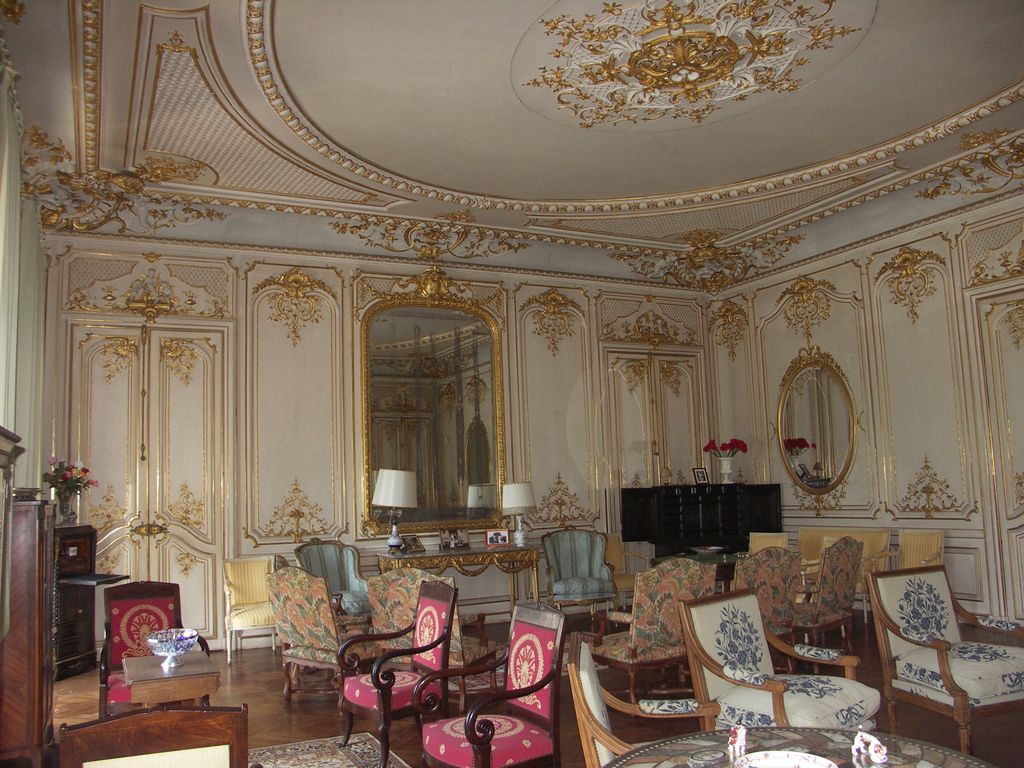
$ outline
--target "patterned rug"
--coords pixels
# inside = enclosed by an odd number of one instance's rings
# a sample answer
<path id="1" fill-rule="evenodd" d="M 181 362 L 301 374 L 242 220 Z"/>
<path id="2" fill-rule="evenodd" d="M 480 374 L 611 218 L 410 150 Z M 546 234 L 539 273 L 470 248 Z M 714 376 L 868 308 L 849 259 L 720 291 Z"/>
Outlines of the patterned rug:
<path id="1" fill-rule="evenodd" d="M 377 768 L 380 758 L 379 741 L 369 733 L 353 733 L 347 746 L 341 747 L 341 738 L 324 738 L 249 750 L 249 764 L 260 764 L 265 768 Z M 411 768 L 406 762 L 392 752 L 388 762 L 389 768 Z"/>

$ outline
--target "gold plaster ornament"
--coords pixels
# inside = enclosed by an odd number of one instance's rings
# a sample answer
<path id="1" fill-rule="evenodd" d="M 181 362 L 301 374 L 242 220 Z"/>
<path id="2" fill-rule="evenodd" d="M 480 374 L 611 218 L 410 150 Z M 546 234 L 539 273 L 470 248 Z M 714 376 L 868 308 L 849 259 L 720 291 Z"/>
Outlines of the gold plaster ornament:
<path id="1" fill-rule="evenodd" d="M 111 384 L 115 378 L 128 369 L 138 354 L 138 345 L 135 339 L 124 337 L 113 340 L 101 347 L 100 354 L 103 360 L 104 378 L 107 384 Z"/>
<path id="2" fill-rule="evenodd" d="M 882 277 L 888 274 L 892 275 L 889 286 L 893 302 L 898 305 L 906 307 L 908 317 L 914 325 L 918 319 L 918 305 L 926 298 L 934 294 L 936 289 L 931 271 L 926 268 L 926 264 L 946 265 L 942 256 L 930 251 L 924 251 L 904 246 L 880 268 L 878 275 Z"/>
<path id="3" fill-rule="evenodd" d="M 785 303 L 784 316 L 787 325 L 790 329 L 801 333 L 809 345 L 810 344 L 813 330 L 830 317 L 831 301 L 826 291 L 836 291 L 833 282 L 802 276 L 789 285 L 777 300 L 777 305 Z"/>
<path id="4" fill-rule="evenodd" d="M 333 299 L 337 298 L 335 293 L 326 283 L 307 274 L 296 266 L 282 274 L 265 279 L 252 289 L 253 296 L 265 290 L 272 291 L 269 301 L 271 306 L 270 320 L 281 323 L 288 328 L 288 337 L 293 346 L 297 346 L 301 339 L 301 330 L 308 325 L 319 323 L 322 318 L 321 305 L 322 299 L 319 293 L 325 293 Z"/>
<path id="5" fill-rule="evenodd" d="M 682 383 L 683 379 L 682 372 L 682 363 L 675 361 L 664 361 L 659 362 L 659 374 L 661 382 L 678 398 L 681 394 Z"/>
<path id="6" fill-rule="evenodd" d="M 302 489 L 296 478 L 284 500 L 275 508 L 266 528 L 262 533 L 275 536 L 289 536 L 293 543 L 298 543 L 312 536 L 327 533 L 328 529 L 327 523 L 321 516 L 322 508 L 311 501 Z"/>
<path id="7" fill-rule="evenodd" d="M 133 169 L 122 171 L 92 170 L 82 173 L 73 164 L 71 156 L 60 139 L 52 139 L 35 125 L 26 132 L 23 163 L 22 185 L 24 194 L 39 200 L 41 223 L 45 229 L 76 232 L 92 232 L 112 225 L 116 233 L 132 232 L 144 233 L 200 220 L 224 220 L 227 214 L 209 207 L 183 203 L 146 191 L 144 183 L 172 178 L 166 175 L 177 170 L 187 175 L 193 172 L 192 164 L 173 161 L 148 161 Z"/>
<path id="8" fill-rule="evenodd" d="M 647 362 L 642 360 L 630 360 L 623 365 L 620 369 L 626 382 L 627 390 L 630 394 L 634 394 L 646 382 L 648 370 Z"/>
<path id="9" fill-rule="evenodd" d="M 422 259 L 436 262 L 444 252 L 459 259 L 471 259 L 497 255 L 508 252 L 517 252 L 526 247 L 526 243 L 518 240 L 510 233 L 485 229 L 463 223 L 472 218 L 463 212 L 442 215 L 440 220 L 427 220 L 405 219 L 387 216 L 354 214 L 349 216 L 352 223 L 330 222 L 329 226 L 340 234 L 352 234 L 360 238 L 364 244 L 397 253 L 413 251 Z"/>
<path id="10" fill-rule="evenodd" d="M 23 16 L 25 9 L 24 3 L 13 0 L 0 0 L 0 10 L 5 18 L 15 24 L 19 24 Z"/>
<path id="11" fill-rule="evenodd" d="M 570 490 L 567 484 L 563 481 L 560 472 L 556 474 L 556 480 L 537 506 L 537 512 L 533 519 L 536 523 L 555 523 L 557 527 L 562 528 L 573 522 L 588 522 L 596 517 L 580 506 L 578 495 Z"/>
<path id="12" fill-rule="evenodd" d="M 953 163 L 945 165 L 931 174 L 926 188 L 916 193 L 919 198 L 932 199 L 946 195 L 971 195 L 995 192 L 1007 187 L 1012 182 L 1024 179 L 1024 135 L 1010 136 L 1007 130 L 995 130 L 987 133 L 967 133 L 958 145 L 961 151 L 977 150 Z"/>
<path id="13" fill-rule="evenodd" d="M 535 334 L 547 340 L 549 349 L 554 357 L 558 357 L 559 343 L 562 339 L 575 335 L 576 313 L 582 312 L 580 305 L 552 287 L 540 295 L 529 298 L 522 306 L 522 312 L 532 315 Z"/>
<path id="14" fill-rule="evenodd" d="M 559 109 L 569 110 L 580 127 L 684 118 L 699 124 L 725 100 L 742 100 L 759 93 L 794 91 L 801 85 L 792 73 L 810 60 L 806 52 L 831 48 L 834 41 L 859 29 L 838 25 L 829 17 L 835 0 L 806 0 L 799 4 L 789 0 L 646 0 L 632 3 L 605 2 L 600 13 L 590 13 L 578 19 L 563 15 L 540 21 L 547 34 L 561 41 L 551 53 L 558 66 L 539 66 L 539 76 L 525 84 L 552 91 Z"/>
<path id="15" fill-rule="evenodd" d="M 1005 316 L 1006 325 L 1012 341 L 1015 350 L 1021 350 L 1024 345 L 1024 301 L 1018 301 L 1009 305 L 1010 309 Z"/>
<path id="16" fill-rule="evenodd" d="M 207 518 L 205 506 L 195 495 L 186 482 L 182 483 L 179 490 L 179 496 L 177 501 L 167 505 L 168 512 L 181 523 L 198 531 L 203 531 Z"/>
<path id="17" fill-rule="evenodd" d="M 1024 505 L 1024 473 L 1016 473 L 1014 481 L 1014 492 L 1015 502 L 1018 507 Z"/>
<path id="18" fill-rule="evenodd" d="M 87 516 L 89 521 L 97 530 L 98 534 L 102 535 L 124 521 L 127 516 L 127 508 L 119 504 L 115 498 L 112 484 L 107 483 L 99 504 L 87 506 Z"/>
<path id="19" fill-rule="evenodd" d="M 187 577 L 198 563 L 198 559 L 193 554 L 186 552 L 179 552 L 176 556 L 176 561 L 182 575 Z"/>
<path id="20" fill-rule="evenodd" d="M 846 482 L 844 481 L 828 493 L 820 494 L 809 493 L 797 483 L 793 484 L 794 492 L 798 506 L 801 510 L 814 512 L 815 517 L 823 517 L 826 512 L 838 510 L 846 494 Z"/>
<path id="21" fill-rule="evenodd" d="M 171 338 L 161 340 L 160 351 L 161 362 L 186 386 L 190 384 L 193 368 L 198 359 L 198 353 L 194 345 L 189 340 Z"/>
<path id="22" fill-rule="evenodd" d="M 717 306 L 710 315 L 709 322 L 715 343 L 726 347 L 731 360 L 735 360 L 737 347 L 744 340 L 749 320 L 747 311 L 738 303 L 730 299 Z"/>
<path id="23" fill-rule="evenodd" d="M 965 511 L 964 506 L 951 492 L 949 482 L 939 476 L 925 455 L 922 466 L 913 480 L 908 484 L 906 494 L 895 505 L 895 509 L 888 510 L 894 520 L 901 516 L 921 516 L 925 519 L 933 519 L 936 514 L 946 517 L 951 516 L 962 516 L 966 520 L 977 511 L 975 507 Z"/>

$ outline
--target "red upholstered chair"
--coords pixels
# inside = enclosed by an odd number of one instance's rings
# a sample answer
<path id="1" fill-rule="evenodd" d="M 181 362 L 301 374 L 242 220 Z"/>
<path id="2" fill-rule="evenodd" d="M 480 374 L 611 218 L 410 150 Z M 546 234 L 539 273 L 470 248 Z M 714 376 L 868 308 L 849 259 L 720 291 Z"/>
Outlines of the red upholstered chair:
<path id="1" fill-rule="evenodd" d="M 113 707 L 131 703 L 131 691 L 123 676 L 123 658 L 153 655 L 146 639 L 151 632 L 163 629 L 183 627 L 178 583 L 139 581 L 111 587 L 104 591 L 105 618 L 105 636 L 100 661 L 99 713 L 101 718 L 107 717 Z M 205 638 L 199 637 L 198 642 L 203 651 L 209 654 L 209 647 Z M 209 704 L 206 696 L 204 703 Z"/>
<path id="2" fill-rule="evenodd" d="M 380 768 L 386 768 L 388 762 L 390 725 L 392 720 L 411 715 L 416 717 L 417 727 L 421 726 L 420 715 L 412 707 L 412 690 L 425 674 L 447 669 L 457 593 L 455 586 L 437 581 L 424 581 L 420 585 L 414 620 L 409 626 L 397 631 L 353 636 L 341 646 L 338 659 L 343 659 L 340 675 L 341 707 L 345 715 L 343 746 L 348 743 L 355 715 L 378 719 L 378 737 L 380 744 Z M 360 658 L 354 647 L 362 643 L 381 643 L 402 636 L 410 636 L 411 647 L 391 650 L 379 656 L 368 674 L 360 674 Z M 409 657 L 409 669 L 395 669 L 395 662 Z M 436 682 L 429 688 L 436 696 L 441 690 L 440 684 Z M 441 710 L 447 716 L 447 709 L 444 703 Z"/>
<path id="3" fill-rule="evenodd" d="M 559 702 L 565 615 L 545 605 L 520 603 L 516 606 L 512 619 L 507 649 L 501 657 L 490 663 L 463 669 L 451 669 L 425 676 L 416 686 L 413 695 L 414 707 L 422 714 L 436 714 L 443 706 L 443 698 L 433 689 L 437 681 L 461 675 L 481 674 L 504 665 L 506 686 L 503 691 L 485 694 L 473 704 L 465 717 L 442 718 L 422 725 L 423 763 L 432 768 L 488 768 L 513 764 L 518 768 L 535 768 L 560 765 Z"/>

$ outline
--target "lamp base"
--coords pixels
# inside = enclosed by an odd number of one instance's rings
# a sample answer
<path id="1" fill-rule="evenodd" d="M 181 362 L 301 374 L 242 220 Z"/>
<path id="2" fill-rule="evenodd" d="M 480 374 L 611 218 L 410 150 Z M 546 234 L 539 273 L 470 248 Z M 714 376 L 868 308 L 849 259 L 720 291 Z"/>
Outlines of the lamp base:
<path id="1" fill-rule="evenodd" d="M 386 542 L 388 547 L 392 552 L 396 552 L 402 549 L 404 545 L 398 530 L 398 526 L 397 522 L 392 522 L 392 526 L 390 534 Z"/>

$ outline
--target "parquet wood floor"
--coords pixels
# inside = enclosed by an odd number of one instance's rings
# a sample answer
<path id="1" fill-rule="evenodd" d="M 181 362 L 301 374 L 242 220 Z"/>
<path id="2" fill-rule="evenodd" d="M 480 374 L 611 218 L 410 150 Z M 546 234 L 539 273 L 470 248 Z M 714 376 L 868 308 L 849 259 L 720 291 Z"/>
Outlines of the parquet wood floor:
<path id="1" fill-rule="evenodd" d="M 222 651 L 211 655 L 221 672 L 221 688 L 212 698 L 213 705 L 248 705 L 250 713 L 249 732 L 250 746 L 255 747 L 339 735 L 342 726 L 334 697 L 318 695 L 294 697 L 289 706 L 283 702 L 280 655 L 272 655 L 270 648 L 249 647 L 236 655 L 230 668 Z M 1002 768 L 1024 767 L 1024 716 L 1019 712 L 977 719 L 974 726 L 975 755 Z M 93 672 L 56 683 L 54 724 L 83 722 L 97 716 L 98 674 Z M 898 705 L 899 734 L 956 748 L 958 741 L 953 721 L 912 706 Z M 853 641 L 854 652 L 862 657 L 857 678 L 872 686 L 881 687 L 881 672 L 872 628 L 857 617 Z M 568 684 L 563 686 L 561 712 L 562 768 L 584 768 Z M 613 714 L 613 727 L 617 734 L 631 742 L 651 741 L 691 729 L 687 723 L 667 733 L 664 724 L 652 725 Z M 420 752 L 418 735 L 412 718 L 396 721 L 391 735 L 392 750 L 414 768 L 419 765 Z M 612 670 L 601 670 L 603 685 L 624 695 L 625 677 Z M 356 719 L 354 730 L 375 732 L 376 723 Z M 508 626 L 488 625 L 489 635 L 503 639 Z M 879 714 L 878 730 L 888 730 L 884 707 Z M 571 624 L 575 629 L 587 629 L 582 618 L 573 617 Z M 640 679 L 652 685 L 658 682 L 655 676 Z M 993 639 L 980 636 L 971 639 Z"/>

